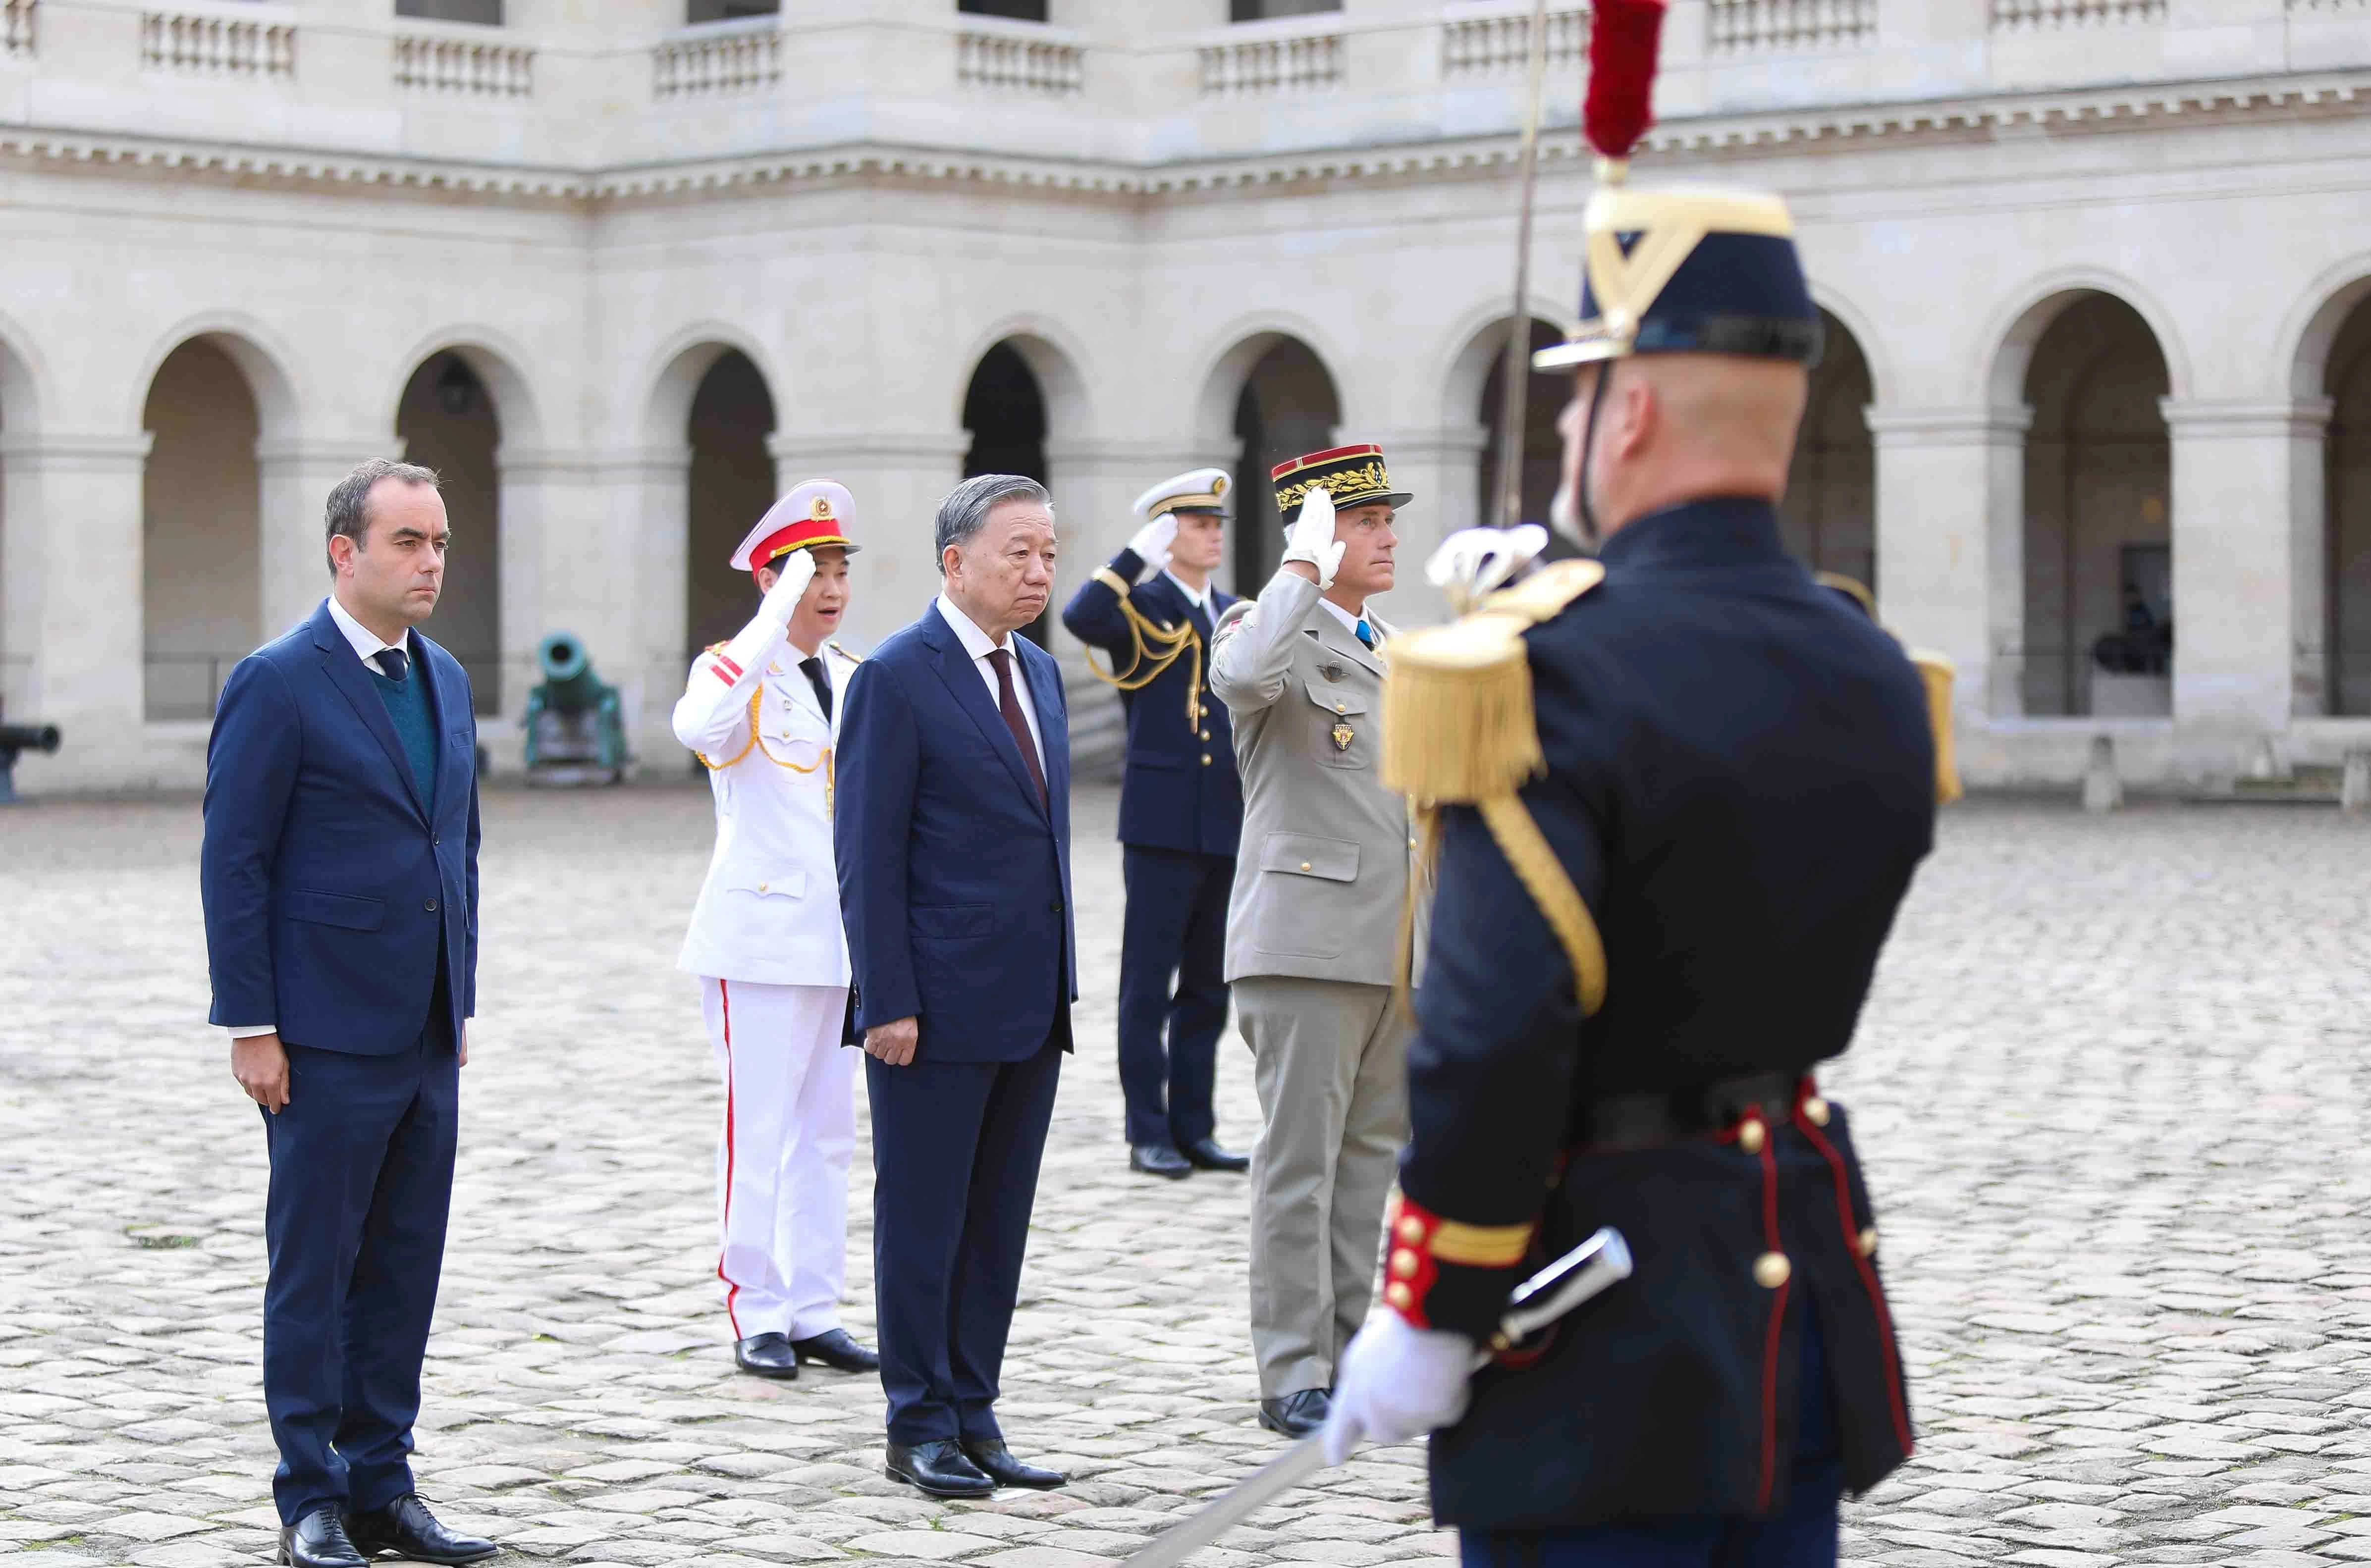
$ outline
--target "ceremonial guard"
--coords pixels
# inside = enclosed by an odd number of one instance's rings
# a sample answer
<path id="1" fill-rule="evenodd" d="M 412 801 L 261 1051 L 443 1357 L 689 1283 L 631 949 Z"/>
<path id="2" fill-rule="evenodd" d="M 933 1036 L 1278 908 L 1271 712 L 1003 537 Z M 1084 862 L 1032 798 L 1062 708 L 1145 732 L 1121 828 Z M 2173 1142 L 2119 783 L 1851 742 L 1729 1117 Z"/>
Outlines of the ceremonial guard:
<path id="1" fill-rule="evenodd" d="M 1338 1357 L 1370 1309 L 1382 1213 L 1406 1130 L 1405 1012 L 1392 999 L 1409 939 L 1401 923 L 1412 851 L 1405 809 L 1378 774 L 1384 649 L 1391 632 L 1366 606 L 1394 582 L 1394 512 L 1412 498 L 1393 490 L 1380 447 L 1354 444 L 1298 457 L 1273 469 L 1278 510 L 1290 530 L 1281 567 L 1255 600 L 1222 616 L 1212 651 L 1213 687 L 1230 709 L 1247 803 L 1229 920 L 1226 972 L 1254 1061 L 1265 1126 L 1253 1159 L 1249 1298 L 1264 1424 L 1297 1437 L 1324 1424 Z"/>
<path id="2" fill-rule="evenodd" d="M 1243 815 L 1243 797 L 1228 710 L 1212 697 L 1208 649 L 1217 621 L 1237 600 L 1209 582 L 1223 557 L 1229 474 L 1209 467 L 1180 474 L 1146 490 L 1133 505 L 1141 525 L 1126 548 L 1080 588 L 1063 612 L 1070 634 L 1112 657 L 1113 672 L 1091 671 L 1120 691 L 1128 727 L 1118 827 L 1127 901 L 1119 974 L 1117 1051 L 1132 1170 L 1164 1178 L 1186 1178 L 1196 1169 L 1241 1171 L 1251 1161 L 1216 1143 L 1213 1096 L 1217 1042 L 1226 1024 L 1229 1000 L 1224 971 L 1226 923 Z"/>
<path id="3" fill-rule="evenodd" d="M 1394 1442 L 1430 1430 L 1434 1513 L 1461 1530 L 1467 1564 L 1813 1565 L 1835 1561 L 1839 1494 L 1866 1493 L 1906 1458 L 1914 1441 L 1903 1366 L 1879 1269 L 1879 1229 L 1846 1115 L 1813 1075 L 1850 1043 L 1874 965 L 1934 828 L 1937 758 L 1919 673 L 1884 633 L 1784 553 L 1776 513 L 1822 332 L 1779 199 L 1765 194 L 1626 190 L 1616 167 L 1589 205 L 1581 326 L 1534 364 L 1579 367 L 1560 509 L 1602 553 L 1534 571 L 1454 626 L 1408 638 L 1394 651 L 1384 776 L 1421 807 L 1438 879 L 1409 1072 L 1413 1128 L 1390 1230 L 1385 1312 L 1350 1347 L 1327 1440 L 1337 1458 L 1362 1436 Z M 1532 1345 L 1474 1375 L 1518 1280 L 1603 1226 L 1625 1237 L 1636 1269 Z M 1619 160 L 1642 132 L 1658 5 L 1598 0 L 1588 127 L 1602 154 Z"/>
<path id="4" fill-rule="evenodd" d="M 839 483 L 810 480 L 776 502 L 734 554 L 733 568 L 752 572 L 762 597 L 757 616 L 737 636 L 698 658 L 672 718 L 675 733 L 705 765 L 713 791 L 718 837 L 677 967 L 700 977 L 706 1022 L 726 1091 L 717 1159 L 723 1238 L 717 1267 L 743 1372 L 791 1379 L 808 1360 L 852 1372 L 876 1369 L 878 1358 L 840 1328 L 838 1307 L 845 1277 L 847 1182 L 854 1138 L 854 1052 L 843 1050 L 851 969 L 839 904 L 832 832 L 839 698 L 858 661 L 830 640 L 848 605 L 852 498 Z"/>

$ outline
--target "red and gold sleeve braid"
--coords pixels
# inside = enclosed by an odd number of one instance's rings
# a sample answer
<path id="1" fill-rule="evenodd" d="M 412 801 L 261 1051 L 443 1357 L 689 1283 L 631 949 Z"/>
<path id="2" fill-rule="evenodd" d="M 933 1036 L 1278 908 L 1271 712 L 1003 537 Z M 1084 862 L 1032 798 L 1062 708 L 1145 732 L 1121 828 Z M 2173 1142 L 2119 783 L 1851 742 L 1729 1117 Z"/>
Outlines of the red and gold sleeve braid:
<path id="1" fill-rule="evenodd" d="M 1486 1343 L 1520 1276 L 1535 1225 L 1477 1225 L 1445 1218 L 1403 1193 L 1395 1197 L 1386 1226 L 1390 1243 L 1385 1268 L 1384 1301 L 1415 1328 L 1454 1330 Z"/>

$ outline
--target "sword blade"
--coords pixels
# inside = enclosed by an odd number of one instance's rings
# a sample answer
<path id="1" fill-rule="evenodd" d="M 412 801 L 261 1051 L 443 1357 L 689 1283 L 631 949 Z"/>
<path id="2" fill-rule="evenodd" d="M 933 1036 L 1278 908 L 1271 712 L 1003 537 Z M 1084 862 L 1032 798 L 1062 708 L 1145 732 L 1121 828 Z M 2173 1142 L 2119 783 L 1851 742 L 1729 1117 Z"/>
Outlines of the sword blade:
<path id="1" fill-rule="evenodd" d="M 1174 1568 L 1237 1524 L 1325 1467 L 1322 1432 L 1301 1439 L 1227 1492 L 1123 1562 L 1122 1568 Z M 1605 1227 L 1516 1288 L 1500 1329 L 1509 1342 L 1521 1341 L 1548 1325 L 1632 1273 L 1632 1260 L 1620 1232 Z M 1476 1355 L 1476 1371 L 1492 1359 L 1487 1351 Z"/>

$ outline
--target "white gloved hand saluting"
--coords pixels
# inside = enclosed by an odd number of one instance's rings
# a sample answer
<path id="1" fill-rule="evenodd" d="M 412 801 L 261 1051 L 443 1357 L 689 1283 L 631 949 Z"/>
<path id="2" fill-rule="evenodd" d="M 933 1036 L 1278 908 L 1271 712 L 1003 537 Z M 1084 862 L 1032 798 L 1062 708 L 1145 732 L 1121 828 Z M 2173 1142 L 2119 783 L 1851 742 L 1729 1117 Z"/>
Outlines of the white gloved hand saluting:
<path id="1" fill-rule="evenodd" d="M 1356 1335 L 1342 1357 L 1323 1443 L 1328 1464 L 1340 1465 L 1362 1441 L 1388 1445 L 1406 1442 L 1458 1422 L 1466 1411 L 1476 1348 L 1473 1341 L 1460 1332 L 1417 1329 L 1394 1310 L 1371 1319 Z"/>
<path id="2" fill-rule="evenodd" d="M 1167 565 L 1171 558 L 1171 545 L 1178 529 L 1177 518 L 1174 513 L 1164 513 L 1152 519 L 1137 531 L 1127 547 L 1143 561 L 1142 576 L 1149 577 L 1157 573 Z"/>
<path id="3" fill-rule="evenodd" d="M 1301 512 L 1289 535 L 1287 548 L 1282 558 L 1284 562 L 1301 561 L 1313 568 L 1321 592 L 1331 588 L 1347 547 L 1336 538 L 1336 509 L 1329 492 L 1321 488 L 1312 488 L 1302 501 Z"/>
<path id="4" fill-rule="evenodd" d="M 758 619 L 781 631 L 787 628 L 804 594 L 815 574 L 815 565 L 812 549 L 800 548 L 778 559 L 772 565 L 778 575 L 776 583 L 767 591 L 760 606 Z"/>
<path id="5" fill-rule="evenodd" d="M 1428 559 L 1426 569 L 1428 580 L 1445 594 L 1456 613 L 1463 614 L 1520 572 L 1544 549 L 1549 538 L 1545 529 L 1533 523 L 1509 529 L 1475 527 L 1460 530 L 1446 538 Z"/>

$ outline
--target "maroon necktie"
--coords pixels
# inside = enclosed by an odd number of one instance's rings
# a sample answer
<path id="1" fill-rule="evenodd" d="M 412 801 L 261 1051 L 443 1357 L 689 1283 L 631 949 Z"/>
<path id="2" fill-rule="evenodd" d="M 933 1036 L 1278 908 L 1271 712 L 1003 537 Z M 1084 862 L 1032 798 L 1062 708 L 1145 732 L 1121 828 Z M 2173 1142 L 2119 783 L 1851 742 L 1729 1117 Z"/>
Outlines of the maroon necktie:
<path id="1" fill-rule="evenodd" d="M 1011 673 L 1011 654 L 1008 649 L 995 648 L 987 654 L 997 674 L 1000 712 L 1039 794 L 1042 806 L 1050 804 L 1047 783 L 1028 726 L 1019 706 Z"/>

